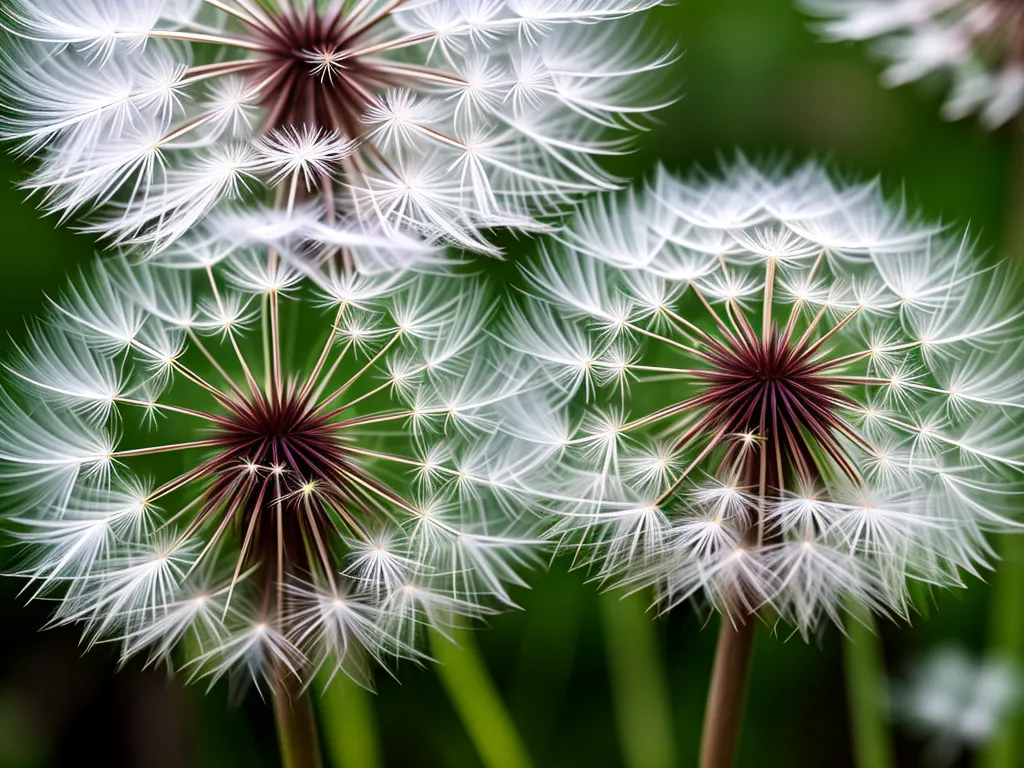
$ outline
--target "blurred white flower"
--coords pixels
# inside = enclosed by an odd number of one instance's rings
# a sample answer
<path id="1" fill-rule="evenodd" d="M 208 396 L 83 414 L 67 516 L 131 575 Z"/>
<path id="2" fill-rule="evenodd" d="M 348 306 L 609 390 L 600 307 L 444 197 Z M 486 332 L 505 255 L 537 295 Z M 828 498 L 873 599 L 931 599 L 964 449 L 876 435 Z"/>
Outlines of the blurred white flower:
<path id="1" fill-rule="evenodd" d="M 648 75 L 672 62 L 675 54 L 652 52 L 650 35 L 625 19 L 657 4 L 657 0 L 470 0 L 371 0 L 355 3 L 298 0 L 81 0 L 16 0 L 1 11 L 3 24 L 16 34 L 4 52 L 0 91 L 11 111 L 2 133 L 40 161 L 27 187 L 39 192 L 43 209 L 66 216 L 84 212 L 90 229 L 115 241 L 163 249 L 227 201 L 266 200 L 268 187 L 277 187 L 276 207 L 313 211 L 325 227 L 344 230 L 368 223 L 475 250 L 495 251 L 480 230 L 506 227 L 531 230 L 583 193 L 617 185 L 592 158 L 622 152 L 645 114 L 657 109 Z"/>
<path id="2" fill-rule="evenodd" d="M 7 363 L 9 381 L 0 401 L 0 475 L 9 504 L 8 529 L 27 546 L 20 574 L 29 580 L 28 593 L 56 600 L 55 622 L 81 624 L 88 642 L 119 642 L 124 658 L 143 653 L 152 661 L 181 661 L 191 674 L 217 677 L 239 669 L 272 682 L 293 673 L 306 682 L 317 669 L 342 670 L 365 682 L 365 661 L 414 655 L 419 626 L 444 625 L 455 615 L 477 616 L 511 603 L 506 585 L 520 583 L 514 569 L 532 549 L 519 516 L 518 466 L 529 458 L 498 430 L 501 405 L 527 385 L 524 367 L 499 368 L 481 344 L 480 328 L 490 312 L 479 286 L 459 279 L 394 273 L 382 278 L 316 271 L 308 278 L 279 262 L 238 254 L 202 271 L 175 269 L 155 261 L 133 266 L 112 256 L 70 285 Z"/>
<path id="3" fill-rule="evenodd" d="M 935 768 L 954 764 L 965 749 L 976 749 L 995 737 L 1021 704 L 1021 672 L 1013 663 L 1002 659 L 974 659 L 960 648 L 947 647 L 934 650 L 911 667 L 905 679 L 892 683 L 892 712 L 894 719 L 903 722 L 928 742 L 927 763 Z"/>
<path id="4" fill-rule="evenodd" d="M 792 173 L 760 172 L 741 158 L 720 176 L 683 181 L 662 172 L 643 192 L 595 201 L 568 228 L 561 243 L 526 267 L 533 300 L 512 315 L 502 339 L 517 354 L 532 355 L 547 372 L 552 392 L 511 418 L 509 429 L 559 460 L 540 464 L 547 472 L 533 480 L 552 513 L 553 531 L 606 578 L 634 587 L 656 585 L 667 608 L 694 597 L 739 620 L 769 605 L 805 634 L 826 618 L 840 623 L 847 609 L 905 616 L 910 610 L 907 580 L 942 586 L 962 585 L 961 572 L 975 573 L 991 554 L 984 534 L 1013 525 L 1003 515 L 1014 508 L 1024 463 L 1024 440 L 1019 425 L 1024 399 L 1019 314 L 1009 306 L 1015 290 L 1003 271 L 980 264 L 967 239 L 954 239 L 883 200 L 878 184 L 838 185 L 813 163 Z"/>
<path id="5" fill-rule="evenodd" d="M 808 13 L 827 19 L 815 26 L 827 41 L 857 41 L 876 40 L 875 51 L 890 64 L 881 76 L 886 86 L 897 86 L 942 72 L 952 80 L 952 91 L 942 110 L 945 118 L 956 121 L 978 111 L 985 127 L 995 128 L 1012 119 L 1024 106 L 1024 8 L 1015 0 L 799 0 Z"/>

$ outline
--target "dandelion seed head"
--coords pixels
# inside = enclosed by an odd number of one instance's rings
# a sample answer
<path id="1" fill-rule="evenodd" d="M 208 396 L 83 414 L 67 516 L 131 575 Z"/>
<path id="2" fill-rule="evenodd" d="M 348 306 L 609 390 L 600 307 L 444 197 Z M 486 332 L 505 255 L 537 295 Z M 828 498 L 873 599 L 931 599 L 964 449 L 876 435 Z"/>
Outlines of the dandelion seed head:
<path id="1" fill-rule="evenodd" d="M 882 82 L 891 88 L 941 73 L 951 82 L 951 93 L 942 108 L 944 118 L 955 121 L 977 112 L 984 126 L 994 129 L 1012 119 L 1024 105 L 1024 10 L 1018 0 L 801 0 L 800 4 L 811 14 L 824 20 L 814 25 L 825 41 L 873 41 L 876 54 L 889 64 L 882 74 Z"/>
<path id="2" fill-rule="evenodd" d="M 508 591 L 534 547 L 517 476 L 522 453 L 502 428 L 501 410 L 528 385 L 528 368 L 476 362 L 485 352 L 477 332 L 490 310 L 479 285 L 444 275 L 341 276 L 319 271 L 294 280 L 241 285 L 230 277 L 251 268 L 252 254 L 238 254 L 200 271 L 110 257 L 73 282 L 8 361 L 0 433 L 0 477 L 11 531 L 26 547 L 17 574 L 27 579 L 28 594 L 56 600 L 56 622 L 81 625 L 87 642 L 118 642 L 124 659 L 138 655 L 213 680 L 238 672 L 274 683 L 284 671 L 308 681 L 319 668 L 345 672 L 369 685 L 371 664 L 397 656 L 418 657 L 416 628 L 487 613 L 513 603 Z M 268 275 L 289 267 L 264 251 Z M 164 297 L 174 297 L 176 312 L 159 312 Z M 408 586 L 417 590 L 415 601 L 394 596 Z M 364 330 L 359 339 L 345 333 L 346 322 Z M 391 375 L 395 359 L 404 372 L 400 384 Z M 309 343 L 290 344 L 301 333 Z"/>
<path id="3" fill-rule="evenodd" d="M 512 311 L 500 336 L 508 348 L 536 360 L 553 392 L 515 419 L 514 431 L 549 456 L 531 479 L 550 514 L 553 536 L 606 579 L 633 587 L 654 585 L 666 609 L 692 597 L 740 620 L 767 605 L 807 635 L 825 619 L 841 623 L 849 610 L 905 617 L 911 609 L 909 582 L 961 587 L 962 575 L 988 567 L 987 533 L 1013 528 L 1009 517 L 1024 465 L 1024 446 L 1016 426 L 1024 399 L 1017 344 L 1021 328 L 1009 270 L 981 264 L 967 239 L 956 239 L 946 228 L 921 221 L 884 199 L 877 184 L 838 184 L 817 165 L 761 171 L 741 157 L 718 175 L 683 181 L 661 171 L 643 191 L 591 203 L 569 224 L 560 248 L 546 251 L 523 268 L 529 285 L 524 307 Z M 617 333 L 607 330 L 610 306 L 626 307 Z M 646 287 L 652 279 L 667 284 L 655 309 Z M 819 285 L 811 292 L 785 290 L 787 285 Z M 871 286 L 869 301 L 853 286 Z"/>
<path id="4" fill-rule="evenodd" d="M 990 741 L 1019 708 L 1021 699 L 1021 670 L 1007 659 L 994 658 L 986 659 L 974 658 L 959 647 L 947 646 L 934 649 L 914 661 L 903 677 L 892 681 L 892 717 L 916 736 L 930 742 L 929 750 L 938 760 L 955 761 L 963 750 L 977 749 Z"/>
<path id="5" fill-rule="evenodd" d="M 212 212 L 259 206 L 316 210 L 311 222 L 298 221 L 296 237 L 322 243 L 332 235 L 354 237 L 365 232 L 414 233 L 430 242 L 495 253 L 483 232 L 497 228 L 544 230 L 542 219 L 560 212 L 586 191 L 613 188 L 618 182 L 598 167 L 594 157 L 627 151 L 628 138 L 646 114 L 661 107 L 650 86 L 676 55 L 652 51 L 651 38 L 630 19 L 657 4 L 655 0 L 581 0 L 532 3 L 434 0 L 374 0 L 360 4 L 287 0 L 270 7 L 244 0 L 89 0 L 71 5 L 61 0 L 19 0 L 2 12 L 13 36 L 0 89 L 12 111 L 1 133 L 39 161 L 27 188 L 39 192 L 45 211 L 85 218 L 86 228 L 114 242 L 163 251 L 206 221 Z"/>

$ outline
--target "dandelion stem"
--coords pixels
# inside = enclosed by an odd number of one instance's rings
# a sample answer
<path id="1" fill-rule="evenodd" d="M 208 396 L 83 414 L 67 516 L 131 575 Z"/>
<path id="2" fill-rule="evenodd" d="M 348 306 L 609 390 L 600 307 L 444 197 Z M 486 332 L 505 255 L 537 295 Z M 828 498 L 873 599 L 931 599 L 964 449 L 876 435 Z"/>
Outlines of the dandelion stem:
<path id="1" fill-rule="evenodd" d="M 217 9 L 238 19 L 251 26 L 257 26 L 256 20 L 243 11 L 234 8 L 218 0 L 204 0 L 205 3 Z"/>
<path id="2" fill-rule="evenodd" d="M 334 418 L 338 415 L 352 408 L 362 402 L 387 389 L 395 386 L 395 382 L 389 380 L 371 390 L 348 402 L 331 412 L 326 418 Z"/>
<path id="3" fill-rule="evenodd" d="M 269 392 L 269 383 L 271 376 L 270 326 L 269 321 L 269 296 L 265 293 L 261 299 L 261 328 L 262 348 L 264 367 L 264 378 L 268 385 Z"/>
<path id="4" fill-rule="evenodd" d="M 368 20 L 352 31 L 351 36 L 353 38 L 361 36 L 385 19 L 408 0 L 393 0 L 388 5 L 381 9 Z"/>
<path id="5" fill-rule="evenodd" d="M 405 77 L 426 82 L 464 87 L 468 84 L 464 79 L 441 71 L 410 64 L 386 64 L 379 62 L 368 62 L 364 65 L 374 72 L 392 76 Z"/>
<path id="6" fill-rule="evenodd" d="M 110 457 L 120 459 L 140 456 L 191 450 L 203 448 L 214 447 L 221 445 L 220 441 L 216 439 L 205 440 L 150 447 L 112 452 Z"/>
<path id="7" fill-rule="evenodd" d="M 328 338 L 322 350 L 321 354 L 301 392 L 299 399 L 305 399 L 313 389 L 317 382 L 337 337 L 338 331 L 347 307 L 347 302 L 342 302 L 337 312 Z"/>
<path id="8" fill-rule="evenodd" d="M 237 394 L 244 399 L 246 395 L 238 386 L 216 358 L 202 342 L 191 328 L 187 332 L 190 340 L 232 389 Z"/>
<path id="9" fill-rule="evenodd" d="M 321 413 L 327 406 L 341 395 L 356 382 L 380 360 L 388 351 L 402 336 L 402 331 L 400 328 L 394 335 L 382 348 L 376 355 L 372 358 L 355 374 L 333 393 L 319 404 L 317 413 Z"/>
<path id="10" fill-rule="evenodd" d="M 384 41 L 364 48 L 351 51 L 344 51 L 344 59 L 354 59 L 391 50 L 412 46 L 437 38 L 438 33 L 433 31 L 420 33 L 397 39 Z"/>
<path id="11" fill-rule="evenodd" d="M 710 359 L 706 354 L 694 348 L 673 339 L 669 338 L 635 325 L 626 321 L 623 326 L 634 332 L 647 336 L 656 340 L 670 345 L 701 358 L 708 360 Z"/>
<path id="12" fill-rule="evenodd" d="M 315 716 L 308 692 L 302 688 L 294 676 L 282 671 L 278 676 L 278 685 L 273 696 L 275 719 L 282 764 L 283 768 L 322 768 L 322 763 L 317 726 Z"/>
<path id="13" fill-rule="evenodd" d="M 749 615 L 735 619 L 735 623 L 727 616 L 722 618 L 704 721 L 700 763 L 701 768 L 728 768 L 734 764 L 743 712 L 751 661 L 756 624 L 756 618 Z"/>
<path id="14" fill-rule="evenodd" d="M 202 419 L 213 423 L 222 424 L 227 420 L 220 417 L 199 410 L 136 399 L 124 397 L 112 397 L 112 401 L 119 404 L 134 406 L 147 409 L 153 409 L 187 415 Z"/>
<path id="15" fill-rule="evenodd" d="M 439 663 L 436 667 L 439 677 L 477 750 L 482 763 L 488 768 L 529 768 L 532 764 L 525 747 L 507 710 L 489 675 L 470 632 L 456 629 L 443 634 L 438 630 L 430 628 L 431 653 Z"/>
<path id="16" fill-rule="evenodd" d="M 767 263 L 763 305 L 762 330 L 762 339 L 767 339 L 771 329 L 773 310 L 773 297 L 776 269 L 776 259 L 770 256 Z"/>
<path id="17" fill-rule="evenodd" d="M 704 296 L 695 283 L 690 282 L 690 287 L 694 294 L 697 296 L 701 303 L 706 309 L 724 335 L 731 341 L 735 342 L 736 338 L 733 332 L 714 309 Z M 722 266 L 723 272 L 725 269 L 724 262 Z"/>
<path id="18" fill-rule="evenodd" d="M 879 636 L 875 631 L 874 621 L 869 614 L 858 620 L 850 621 L 847 630 L 848 638 L 843 647 L 846 692 L 850 715 L 850 725 L 855 764 L 859 768 L 890 768 L 895 765 L 889 729 L 885 719 L 883 707 L 886 699 L 886 678 Z"/>
<path id="19" fill-rule="evenodd" d="M 239 6 L 254 18 L 261 22 L 267 28 L 276 31 L 280 30 L 279 25 L 275 23 L 274 18 L 261 8 L 260 3 L 249 0 L 234 0 Z"/>
<path id="20" fill-rule="evenodd" d="M 232 329 L 228 328 L 226 334 L 241 366 L 247 382 L 254 396 L 259 397 L 258 386 L 244 357 L 241 352 Z M 206 271 L 211 288 L 219 310 L 222 315 L 226 315 L 221 295 L 211 266 L 207 264 Z M 234 390 L 241 392 L 234 382 L 199 341 L 193 332 L 192 336 L 193 340 L 208 359 L 213 362 L 218 371 L 226 378 Z"/>
<path id="21" fill-rule="evenodd" d="M 270 390 L 275 398 L 279 397 L 282 391 L 281 349 L 280 344 L 280 326 L 278 292 L 272 289 L 269 298 L 271 340 L 271 360 L 272 378 Z"/>

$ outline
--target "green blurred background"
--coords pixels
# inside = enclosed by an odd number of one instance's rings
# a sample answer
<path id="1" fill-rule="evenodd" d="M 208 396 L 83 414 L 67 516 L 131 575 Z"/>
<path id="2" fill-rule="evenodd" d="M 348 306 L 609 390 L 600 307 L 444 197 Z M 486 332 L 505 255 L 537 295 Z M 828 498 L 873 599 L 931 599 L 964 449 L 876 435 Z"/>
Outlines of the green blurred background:
<path id="1" fill-rule="evenodd" d="M 672 39 L 685 54 L 669 75 L 683 97 L 640 142 L 639 152 L 612 165 L 621 174 L 640 178 L 660 161 L 672 169 L 711 168 L 739 148 L 754 158 L 824 159 L 840 176 L 861 179 L 880 174 L 892 195 L 904 195 L 910 208 L 970 228 L 982 249 L 998 255 L 1009 224 L 1013 131 L 986 134 L 974 121 L 946 125 L 937 116 L 942 89 L 919 85 L 889 92 L 877 84 L 878 67 L 861 47 L 819 44 L 789 0 L 683 0 L 652 13 L 653 38 Z M 716 626 L 685 608 L 653 623 L 653 645 L 635 621 L 647 605 L 642 595 L 620 604 L 556 560 L 549 572 L 532 574 L 533 589 L 517 595 L 523 611 L 495 618 L 474 638 L 535 766 L 652 768 L 695 764 Z M 74 630 L 39 630 L 50 611 L 44 603 L 23 607 L 14 580 L 0 582 L 4 608 L 0 660 L 0 768 L 86 767 L 277 766 L 271 710 L 252 694 L 242 705 L 232 704 L 226 688 L 181 687 L 163 674 L 130 667 L 117 673 L 113 649 L 97 648 L 84 655 Z M 852 764 L 839 633 L 831 627 L 811 642 L 760 632 L 739 763 L 744 766 L 844 766 Z M 15 187 L 25 169 L 6 156 L 0 162 L 0 251 L 7 270 L 0 285 L 0 318 L 14 339 L 67 272 L 87 263 L 94 250 L 89 240 L 40 217 Z M 409 666 L 398 669 L 398 680 L 379 674 L 377 695 L 367 700 L 377 718 L 384 765 L 470 768 L 483 763 L 435 672 Z M 911 626 L 881 626 L 886 663 L 895 673 L 920 652 L 952 640 L 980 653 L 986 645 L 990 589 L 972 578 L 967 591 L 936 596 L 927 616 L 918 616 Z M 658 713 L 644 705 L 644 687 L 667 693 L 676 757 L 644 753 L 657 739 L 644 739 L 644 729 L 659 730 Z M 635 657 L 632 700 L 607 666 L 609 643 Z M 899 765 L 919 765 L 922 746 L 902 734 L 897 739 Z M 364 699 L 342 691 L 342 716 L 362 723 Z M 633 715 L 631 735 L 622 735 L 616 705 Z M 643 677 L 650 663 L 664 665 L 664 676 Z"/>

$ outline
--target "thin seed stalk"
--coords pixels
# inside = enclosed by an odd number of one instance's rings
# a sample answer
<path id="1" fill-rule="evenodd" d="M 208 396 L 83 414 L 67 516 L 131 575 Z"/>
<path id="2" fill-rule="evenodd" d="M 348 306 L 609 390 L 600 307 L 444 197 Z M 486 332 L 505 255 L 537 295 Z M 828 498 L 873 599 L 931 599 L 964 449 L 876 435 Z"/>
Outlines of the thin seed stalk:
<path id="1" fill-rule="evenodd" d="M 282 768 L 323 768 L 316 717 L 307 689 L 304 689 L 294 675 L 284 673 L 278 675 L 278 683 L 273 696 L 274 711 Z"/>
<path id="2" fill-rule="evenodd" d="M 701 768 L 728 768 L 734 764 L 737 751 L 750 670 L 756 625 L 756 617 L 749 615 L 742 620 L 733 621 L 727 616 L 722 616 L 714 664 L 705 713 L 700 762 Z"/>
<path id="3" fill-rule="evenodd" d="M 1020 608 L 1021 591 L 1024 587 L 1024 536 L 1018 533 L 1004 534 L 999 550 L 1000 561 L 989 597 L 988 657 L 1009 661 L 1019 665 L 1024 661 L 1024 612 Z M 978 758 L 979 768 L 1019 768 L 1024 752 L 1024 712 L 1017 711 L 1003 721 L 994 737 L 985 744 Z"/>
<path id="4" fill-rule="evenodd" d="M 327 763 L 332 768 L 383 768 L 383 757 L 373 694 L 342 673 L 335 674 L 332 681 L 326 669 L 318 675 L 315 685 L 324 692 L 316 702 L 323 728 Z"/>

